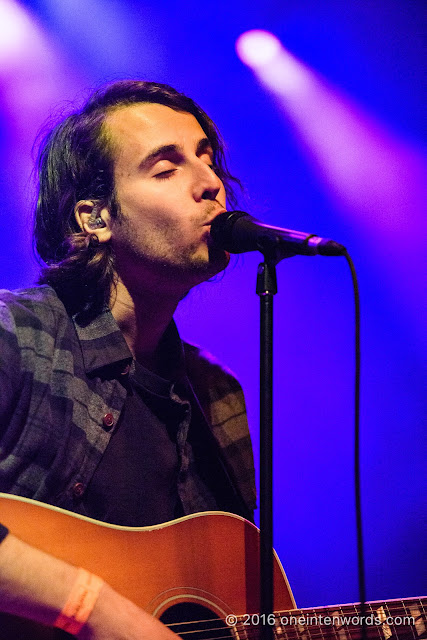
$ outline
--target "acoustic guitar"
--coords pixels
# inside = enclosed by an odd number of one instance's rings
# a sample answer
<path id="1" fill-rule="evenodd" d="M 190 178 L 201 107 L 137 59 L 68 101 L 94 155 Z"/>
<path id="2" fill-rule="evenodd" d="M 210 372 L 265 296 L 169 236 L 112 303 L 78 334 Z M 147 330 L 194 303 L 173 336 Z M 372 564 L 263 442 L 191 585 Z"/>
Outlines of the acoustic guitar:
<path id="1" fill-rule="evenodd" d="M 167 624 L 185 640 L 255 640 L 260 637 L 260 628 L 265 624 L 272 626 L 275 640 L 354 640 L 361 637 L 358 605 L 354 604 L 313 609 L 297 609 L 285 573 L 276 555 L 274 565 L 275 613 L 266 619 L 257 614 L 259 603 L 259 531 L 254 525 L 238 516 L 219 512 L 195 514 L 161 525 L 139 528 L 110 525 L 27 499 L 0 493 L 0 521 L 22 540 L 77 566 L 81 566 L 100 576 L 119 592 Z M 421 640 L 427 637 L 426 598 L 416 598 L 367 604 L 367 634 L 369 639 L 388 640 Z M 0 614 L 0 640 L 61 640 L 73 638 L 68 633 L 6 614 Z"/>

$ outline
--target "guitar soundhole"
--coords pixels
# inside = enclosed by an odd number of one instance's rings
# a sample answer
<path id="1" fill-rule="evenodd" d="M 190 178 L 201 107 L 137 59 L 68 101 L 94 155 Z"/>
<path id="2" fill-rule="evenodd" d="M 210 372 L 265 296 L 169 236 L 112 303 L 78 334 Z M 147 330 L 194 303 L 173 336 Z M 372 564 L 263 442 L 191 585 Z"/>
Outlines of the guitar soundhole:
<path id="1" fill-rule="evenodd" d="M 233 637 L 229 628 L 222 619 L 206 607 L 195 603 L 179 603 L 171 607 L 164 612 L 160 618 L 162 622 L 168 625 L 173 625 L 169 628 L 182 637 L 193 640 L 233 639 Z"/>

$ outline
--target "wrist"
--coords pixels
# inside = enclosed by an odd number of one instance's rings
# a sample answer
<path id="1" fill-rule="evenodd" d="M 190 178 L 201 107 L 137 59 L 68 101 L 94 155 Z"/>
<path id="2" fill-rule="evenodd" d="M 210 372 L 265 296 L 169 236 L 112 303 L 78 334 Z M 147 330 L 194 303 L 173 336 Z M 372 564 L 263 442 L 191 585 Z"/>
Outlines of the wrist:
<path id="1" fill-rule="evenodd" d="M 63 608 L 56 619 L 53 626 L 61 629 L 73 635 L 77 635 L 86 623 L 96 604 L 101 589 L 104 584 L 103 580 L 97 576 L 81 568 L 77 569 L 77 576 L 66 602 Z"/>

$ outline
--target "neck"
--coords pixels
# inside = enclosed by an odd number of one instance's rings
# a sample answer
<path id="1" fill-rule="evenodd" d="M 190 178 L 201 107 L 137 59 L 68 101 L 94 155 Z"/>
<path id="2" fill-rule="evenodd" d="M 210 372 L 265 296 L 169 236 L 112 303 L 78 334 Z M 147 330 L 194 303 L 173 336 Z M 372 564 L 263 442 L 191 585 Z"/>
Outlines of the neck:
<path id="1" fill-rule="evenodd" d="M 125 339 L 127 344 L 135 359 L 148 368 L 156 370 L 157 366 L 157 349 L 160 341 L 166 329 L 170 323 L 180 298 L 175 294 L 166 295 L 147 289 L 138 288 L 137 292 L 130 291 L 120 279 L 111 301 L 111 311 Z"/>

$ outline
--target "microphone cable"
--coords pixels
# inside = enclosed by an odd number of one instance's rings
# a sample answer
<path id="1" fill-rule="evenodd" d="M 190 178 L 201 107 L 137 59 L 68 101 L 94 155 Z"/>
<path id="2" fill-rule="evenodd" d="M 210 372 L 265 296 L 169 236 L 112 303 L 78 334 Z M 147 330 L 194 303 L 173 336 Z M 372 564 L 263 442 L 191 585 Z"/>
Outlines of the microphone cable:
<path id="1" fill-rule="evenodd" d="M 354 479 L 357 553 L 359 597 L 360 601 L 361 631 L 362 640 L 367 640 L 366 609 L 366 585 L 364 555 L 362 521 L 361 492 L 360 449 L 360 381 L 361 359 L 360 330 L 360 298 L 359 289 L 356 272 L 353 261 L 345 248 L 343 255 L 346 259 L 350 269 L 354 292 L 355 336 L 354 352 L 355 356 L 354 401 Z"/>

